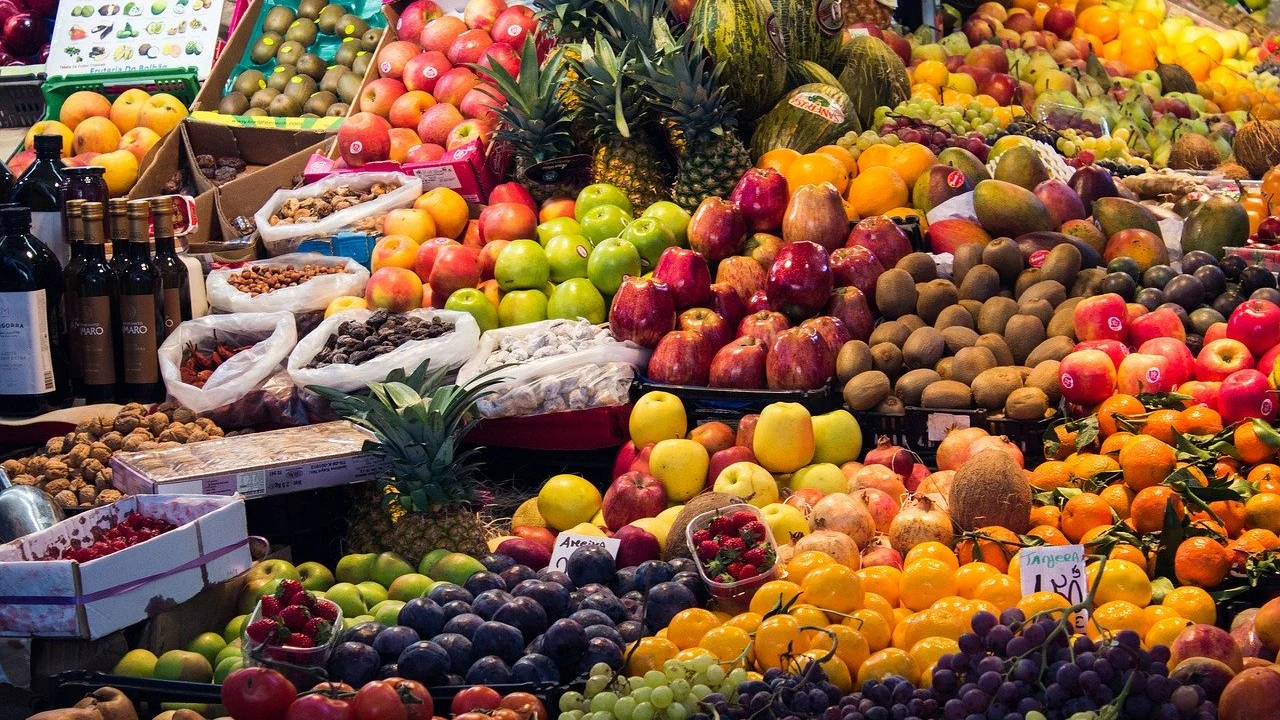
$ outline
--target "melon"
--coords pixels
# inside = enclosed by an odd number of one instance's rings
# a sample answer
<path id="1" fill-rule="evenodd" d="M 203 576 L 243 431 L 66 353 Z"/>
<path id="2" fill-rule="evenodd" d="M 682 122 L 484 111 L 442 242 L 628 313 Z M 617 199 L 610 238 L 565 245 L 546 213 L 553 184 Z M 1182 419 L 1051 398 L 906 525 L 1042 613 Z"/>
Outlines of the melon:
<path id="1" fill-rule="evenodd" d="M 751 140 L 751 154 L 757 158 L 770 150 L 786 147 L 803 154 L 812 152 L 825 145 L 832 144 L 848 132 L 861 129 L 848 96 L 840 87 L 819 83 L 808 83 L 786 94 L 757 124 Z"/>
<path id="2" fill-rule="evenodd" d="M 881 106 L 892 108 L 910 97 L 910 88 L 905 66 L 897 54 L 883 41 L 868 35 L 853 38 L 842 47 L 841 52 L 845 62 L 838 79 L 848 95 L 862 127 L 871 127 L 876 109 Z"/>
<path id="3" fill-rule="evenodd" d="M 721 78 L 727 88 L 729 97 L 740 107 L 740 119 L 749 121 L 763 115 L 786 89 L 787 59 L 785 45 L 776 15 L 768 0 L 702 0 L 695 4 L 689 23 L 690 28 L 716 62 L 723 65 Z"/>

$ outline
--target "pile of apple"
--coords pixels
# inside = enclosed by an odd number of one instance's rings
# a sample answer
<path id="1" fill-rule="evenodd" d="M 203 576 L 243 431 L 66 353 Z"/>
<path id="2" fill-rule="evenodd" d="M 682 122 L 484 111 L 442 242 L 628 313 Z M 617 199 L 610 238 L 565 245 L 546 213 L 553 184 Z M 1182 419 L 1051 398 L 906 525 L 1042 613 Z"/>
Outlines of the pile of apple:
<path id="1" fill-rule="evenodd" d="M 395 24 L 396 40 L 386 43 L 375 59 L 379 77 L 368 84 L 359 94 L 356 113 L 339 128 L 337 146 L 344 164 L 355 168 L 374 161 L 422 163 L 438 160 L 447 151 L 488 138 L 493 130 L 493 108 L 506 101 L 487 75 L 478 75 L 466 66 L 472 63 L 488 67 L 499 64 L 514 77 L 518 74 L 520 49 L 528 36 L 536 36 L 537 25 L 531 8 L 521 5 L 508 6 L 503 0 L 469 0 L 461 18 L 445 14 L 433 0 L 415 0 L 407 6 Z"/>
<path id="2" fill-rule="evenodd" d="M 13 0 L 0 4 L 0 65 L 26 65 L 44 63 L 49 51 L 49 42 L 53 26 L 53 18 L 57 10 L 57 2 L 50 0 Z"/>

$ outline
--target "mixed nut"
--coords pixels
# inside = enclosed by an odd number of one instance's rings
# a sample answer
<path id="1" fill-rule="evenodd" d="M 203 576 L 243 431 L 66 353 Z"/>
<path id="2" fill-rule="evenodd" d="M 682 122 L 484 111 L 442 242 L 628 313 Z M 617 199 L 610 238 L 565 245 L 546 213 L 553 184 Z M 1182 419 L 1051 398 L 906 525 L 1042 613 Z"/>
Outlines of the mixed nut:
<path id="1" fill-rule="evenodd" d="M 346 268 L 340 265 L 320 265 L 306 264 L 300 267 L 289 264 L 284 266 L 274 265 L 255 265 L 247 267 L 228 277 L 227 282 L 239 291 L 255 296 L 294 286 L 300 285 L 313 278 L 324 275 L 333 275 L 346 273 Z"/>
<path id="2" fill-rule="evenodd" d="M 268 221 L 272 225 L 307 223 L 317 222 L 336 212 L 373 200 L 399 188 L 394 183 L 375 182 L 368 189 L 362 190 L 353 189 L 350 185 L 343 185 L 329 189 L 314 197 L 286 199 Z"/>
<path id="3" fill-rule="evenodd" d="M 442 320 L 438 317 L 425 318 L 413 315 L 393 315 L 383 308 L 371 314 L 365 322 L 345 321 L 338 326 L 336 334 L 330 336 L 319 353 L 305 367 L 309 369 L 336 364 L 358 365 L 390 352 L 406 342 L 440 337 L 453 331 L 455 324 Z"/>
<path id="4" fill-rule="evenodd" d="M 565 320 L 538 331 L 521 334 L 506 334 L 494 350 L 484 361 L 480 369 L 485 370 L 505 364 L 518 363 L 577 352 L 594 347 L 613 344 L 617 342 L 606 327 L 595 325 L 585 320 L 571 321 Z"/>

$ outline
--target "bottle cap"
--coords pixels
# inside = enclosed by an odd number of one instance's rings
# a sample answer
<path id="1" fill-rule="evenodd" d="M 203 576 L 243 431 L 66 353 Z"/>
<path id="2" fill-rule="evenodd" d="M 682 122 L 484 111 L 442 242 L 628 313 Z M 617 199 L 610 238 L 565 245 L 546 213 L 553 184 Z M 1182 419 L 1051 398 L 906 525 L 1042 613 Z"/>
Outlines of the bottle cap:
<path id="1" fill-rule="evenodd" d="M 15 229 L 26 230 L 30 228 L 31 214 L 30 209 L 22 205 L 12 204 L 7 204 L 0 207 L 0 225 L 2 225 L 7 229 Z"/>
<path id="2" fill-rule="evenodd" d="M 149 218 L 151 211 L 150 202 L 146 200 L 134 200 L 127 203 L 127 213 L 129 218 L 136 219 Z"/>
<path id="3" fill-rule="evenodd" d="M 55 151 L 60 153 L 63 147 L 63 140 L 61 135 L 53 134 L 40 134 L 35 136 L 34 142 L 35 148 L 38 152 L 43 150 L 48 151 Z"/>
<path id="4" fill-rule="evenodd" d="M 84 219 L 89 220 L 101 220 L 103 216 L 103 204 L 98 202 L 83 202 L 81 208 L 81 212 Z"/>

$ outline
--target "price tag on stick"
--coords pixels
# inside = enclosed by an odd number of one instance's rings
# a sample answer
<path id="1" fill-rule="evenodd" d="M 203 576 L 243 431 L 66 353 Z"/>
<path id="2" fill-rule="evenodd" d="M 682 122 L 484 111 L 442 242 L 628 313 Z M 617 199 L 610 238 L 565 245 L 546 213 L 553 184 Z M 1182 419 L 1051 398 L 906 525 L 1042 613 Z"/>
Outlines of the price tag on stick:
<path id="1" fill-rule="evenodd" d="M 1083 601 L 1089 590 L 1088 579 L 1085 572 L 1084 547 L 1080 545 L 1046 546 L 1024 548 L 1018 553 L 1021 578 L 1021 592 L 1024 597 L 1036 592 L 1048 591 L 1056 593 L 1064 597 L 1071 606 Z M 1087 611 L 1082 610 L 1075 615 L 1075 629 L 1080 632 L 1084 632 L 1088 619 Z"/>

